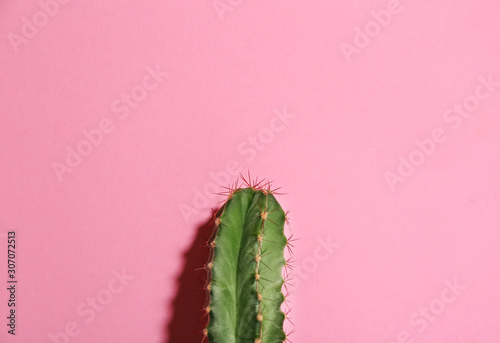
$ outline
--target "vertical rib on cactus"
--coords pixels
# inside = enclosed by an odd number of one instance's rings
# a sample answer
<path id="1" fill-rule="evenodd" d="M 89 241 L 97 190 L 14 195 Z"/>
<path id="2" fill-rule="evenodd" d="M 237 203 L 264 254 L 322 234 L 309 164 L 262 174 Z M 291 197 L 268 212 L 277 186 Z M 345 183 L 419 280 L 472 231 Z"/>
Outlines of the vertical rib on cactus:
<path id="1" fill-rule="evenodd" d="M 247 183 L 247 188 L 235 187 L 229 190 L 228 200 L 214 216 L 215 233 L 209 244 L 211 248 L 211 257 L 206 267 L 209 273 L 209 282 L 207 286 L 209 301 L 206 310 L 209 315 L 209 323 L 204 332 L 210 343 L 272 343 L 285 341 L 286 336 L 283 330 L 285 315 L 280 309 L 285 297 L 281 290 L 284 281 L 281 269 L 285 266 L 284 250 L 287 245 L 287 240 L 284 234 L 284 225 L 287 217 L 280 205 L 276 200 L 271 189 L 260 186 L 261 183 L 251 185 Z"/>

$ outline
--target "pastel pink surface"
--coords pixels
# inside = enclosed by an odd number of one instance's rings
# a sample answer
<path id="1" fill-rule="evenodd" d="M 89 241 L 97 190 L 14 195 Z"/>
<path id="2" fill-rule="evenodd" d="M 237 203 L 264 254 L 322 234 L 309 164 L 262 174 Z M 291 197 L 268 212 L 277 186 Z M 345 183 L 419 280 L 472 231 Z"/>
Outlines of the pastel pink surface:
<path id="1" fill-rule="evenodd" d="M 33 36 L 20 45 L 11 44 L 13 34 L 22 35 L 23 17 L 31 21 L 41 7 L 37 1 L 0 2 L 1 32 L 4 38 L 0 42 L 0 139 L 0 235 L 0 337 L 2 342 L 52 342 L 49 336 L 69 328 L 77 333 L 68 342 L 193 342 L 202 336 L 187 321 L 176 331 L 186 330 L 184 341 L 172 336 L 172 320 L 191 317 L 172 305 L 179 294 L 179 277 L 192 278 L 184 254 L 193 247 L 199 228 L 222 197 L 202 194 L 213 189 L 211 173 L 228 174 L 227 164 L 235 163 L 241 171 L 275 180 L 287 195 L 278 196 L 284 208 L 291 209 L 291 224 L 295 237 L 296 281 L 292 297 L 293 342 L 435 342 L 498 343 L 500 339 L 500 197 L 500 118 L 500 91 L 498 85 L 461 124 L 444 120 L 446 111 L 474 94 L 482 78 L 500 80 L 500 3 L 492 1 L 402 1 L 390 21 L 347 61 L 341 43 L 353 44 L 357 26 L 362 29 L 382 10 L 394 5 L 396 1 L 221 1 L 231 8 L 220 17 L 212 1 L 175 1 L 145 4 L 129 1 L 72 1 L 61 6 Z M 106 117 L 113 128 L 72 171 L 63 174 L 61 183 L 53 168 L 54 162 L 65 163 L 67 146 L 74 149 L 86 139 L 83 131 L 96 129 Z M 7 334 L 7 249 L 5 233 L 17 231 L 17 336 Z M 390 187 L 386 172 L 397 173 L 401 158 L 417 157 L 415 140 L 427 140 L 436 128 L 442 128 L 446 137 L 408 177 Z M 144 82 L 148 67 L 169 73 L 123 118 L 111 106 Z M 110 299 L 103 298 L 118 271 L 134 277 Z M 92 311 L 86 302 L 100 294 L 106 304 Z M 454 295 L 448 288 L 454 281 L 464 286 Z M 276 111 L 289 113 L 292 118 L 280 120 Z M 252 137 L 257 137 L 259 148 L 251 146 Z M 421 308 L 431 308 L 428 316 L 421 315 Z"/>

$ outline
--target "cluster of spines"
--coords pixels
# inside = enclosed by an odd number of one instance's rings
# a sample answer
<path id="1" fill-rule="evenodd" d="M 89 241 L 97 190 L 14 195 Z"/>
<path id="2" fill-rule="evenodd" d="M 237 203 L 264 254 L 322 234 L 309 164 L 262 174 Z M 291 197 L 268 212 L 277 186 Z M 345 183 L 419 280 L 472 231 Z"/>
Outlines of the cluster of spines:
<path id="1" fill-rule="evenodd" d="M 211 310 L 210 305 L 211 301 L 210 297 L 212 284 L 211 283 L 211 278 L 214 256 L 214 249 L 216 245 L 216 237 L 219 230 L 223 225 L 220 219 L 221 214 L 227 201 L 232 198 L 235 193 L 244 188 L 250 188 L 255 191 L 260 191 L 267 195 L 280 195 L 283 194 L 278 192 L 280 188 L 272 188 L 272 181 L 265 179 L 252 179 L 249 174 L 247 179 L 240 173 L 240 178 L 228 187 L 224 187 L 225 191 L 218 194 L 226 197 L 221 206 L 218 210 L 212 210 L 211 220 L 210 224 L 214 229 L 206 244 L 210 251 L 208 260 L 202 268 L 206 271 L 206 280 L 204 283 L 204 288 L 206 292 L 206 303 L 202 310 L 207 318 L 207 324 L 203 331 L 203 336 L 202 343 L 208 342 L 208 327 L 209 315 Z M 260 215 L 262 222 L 260 231 L 257 236 L 258 249 L 255 255 L 255 259 L 256 265 L 255 270 L 256 288 L 256 294 L 258 302 L 258 310 L 257 319 L 261 324 L 259 330 L 259 337 L 255 339 L 255 343 L 264 343 L 263 330 L 262 322 L 267 319 L 263 318 L 262 306 L 262 300 L 265 299 L 263 293 L 259 290 L 261 279 L 266 280 L 261 275 L 260 264 L 265 265 L 262 259 L 263 255 L 262 244 L 264 240 L 264 230 L 266 219 L 272 222 L 267 216 L 272 212 L 267 212 L 267 196 L 266 197 L 266 208 L 262 209 Z M 284 308 L 281 309 L 285 318 L 293 325 L 289 316 L 290 312 L 289 296 L 291 292 L 291 270 L 293 270 L 293 243 L 294 239 L 291 233 L 286 239 L 286 247 L 289 255 L 284 264 L 282 272 L 283 276 L 282 291 Z M 295 331 L 295 328 L 285 333 L 285 338 L 284 342 L 291 342 L 290 337 Z M 286 225 L 290 231 L 289 210 L 285 214 L 285 221 Z"/>

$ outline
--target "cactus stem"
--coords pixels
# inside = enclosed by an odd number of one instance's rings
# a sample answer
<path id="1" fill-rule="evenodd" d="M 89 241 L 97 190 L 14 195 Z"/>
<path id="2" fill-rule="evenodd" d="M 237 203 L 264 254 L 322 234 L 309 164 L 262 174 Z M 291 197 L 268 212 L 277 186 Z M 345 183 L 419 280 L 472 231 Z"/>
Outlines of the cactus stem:
<path id="1" fill-rule="evenodd" d="M 205 309 L 205 314 L 209 314 L 209 320 L 205 337 L 212 343 L 228 342 L 235 331 L 232 343 L 247 342 L 264 343 L 284 342 L 286 335 L 282 327 L 286 316 L 281 307 L 286 299 L 283 294 L 284 276 L 288 263 L 282 251 L 289 243 L 283 232 L 283 227 L 288 218 L 273 195 L 280 189 L 271 187 L 272 181 L 253 179 L 249 173 L 247 178 L 240 174 L 242 182 L 248 188 L 240 188 L 238 181 L 226 188 L 223 193 L 227 198 L 219 210 L 212 211 L 213 233 L 208 245 L 211 249 L 209 261 L 204 267 L 207 271 L 209 280 L 205 287 L 207 291 L 208 305 Z"/>
<path id="2" fill-rule="evenodd" d="M 270 243 L 276 243 L 276 242 L 271 240 L 265 239 L 264 239 L 263 235 L 260 239 L 262 239 L 262 241 Z M 259 236 L 258 235 L 257 240 L 259 240 Z"/>
<path id="3" fill-rule="evenodd" d="M 260 264 L 262 261 L 261 262 L 262 246 L 262 240 L 258 240 L 258 252 L 256 256 L 256 276 L 259 275 L 259 279 L 257 279 L 257 282 L 260 278 L 259 271 Z M 258 307 L 258 311 L 257 320 L 262 323 L 262 303 L 259 299 Z M 267 214 L 266 212 L 265 217 L 265 218 L 261 216 L 263 219 L 260 236 L 261 235 L 262 237 L 264 229 L 265 219 L 267 219 Z M 260 325 L 259 332 L 259 338 L 262 339 L 262 335 L 263 331 L 262 325 Z M 258 295 L 260 290 L 260 286 L 259 282 L 256 283 L 256 289 Z M 267 196 L 266 198 L 266 207 L 267 205 Z"/>

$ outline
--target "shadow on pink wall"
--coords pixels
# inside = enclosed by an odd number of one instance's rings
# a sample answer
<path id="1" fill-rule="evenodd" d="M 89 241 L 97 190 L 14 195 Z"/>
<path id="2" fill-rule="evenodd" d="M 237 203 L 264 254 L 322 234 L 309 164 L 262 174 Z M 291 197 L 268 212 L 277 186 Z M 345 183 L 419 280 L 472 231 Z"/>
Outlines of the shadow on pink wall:
<path id="1" fill-rule="evenodd" d="M 172 303 L 168 305 L 173 313 L 173 317 L 166 327 L 166 343 L 200 343 L 203 338 L 203 330 L 206 326 L 207 320 L 208 319 L 204 311 L 207 299 L 204 287 L 207 280 L 207 273 L 202 267 L 207 263 L 210 251 L 206 244 L 213 231 L 213 221 L 210 219 L 198 226 L 195 238 L 190 247 L 184 254 L 184 267 L 177 281 L 178 291 Z"/>

